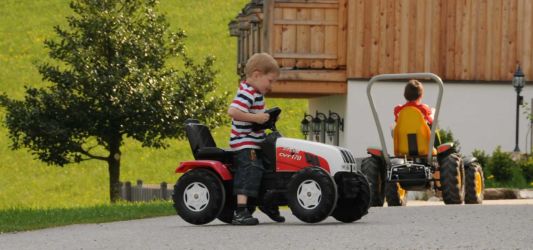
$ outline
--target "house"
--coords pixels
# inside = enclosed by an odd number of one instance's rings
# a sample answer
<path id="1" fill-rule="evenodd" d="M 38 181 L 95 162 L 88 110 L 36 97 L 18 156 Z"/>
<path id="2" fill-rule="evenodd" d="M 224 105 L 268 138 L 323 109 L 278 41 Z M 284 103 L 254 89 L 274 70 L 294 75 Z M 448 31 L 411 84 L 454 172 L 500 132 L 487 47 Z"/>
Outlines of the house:
<path id="1" fill-rule="evenodd" d="M 273 87 L 271 97 L 308 98 L 308 113 L 334 111 L 344 118 L 344 130 L 340 132 L 338 143 L 350 149 L 357 156 L 366 156 L 366 146 L 379 145 L 379 140 L 366 95 L 366 84 L 372 76 L 387 73 L 432 72 L 440 76 L 446 85 L 439 121 L 440 127 L 451 130 L 460 143 L 464 153 L 468 154 L 477 148 L 490 152 L 500 144 L 503 150 L 512 151 L 515 147 L 517 93 L 512 86 L 512 79 L 518 64 L 527 77 L 533 78 L 533 1 L 521 0 L 280 0 L 252 0 L 230 24 L 230 33 L 238 39 L 237 73 L 242 74 L 243 67 L 248 57 L 255 52 L 268 52 L 274 56 L 282 68 L 280 79 Z M 403 82 L 385 82 L 376 84 L 373 94 L 384 130 L 388 131 L 393 122 L 392 107 L 403 102 Z M 530 151 L 530 122 L 521 110 L 519 117 L 519 148 L 523 151 Z M 431 106 L 435 104 L 437 87 L 429 81 L 424 81 L 426 92 L 423 101 Z M 532 104 L 533 91 L 527 84 L 521 93 L 526 103 Z M 392 139 L 387 137 L 390 152 Z M 332 142 L 326 137 L 327 144 Z"/>

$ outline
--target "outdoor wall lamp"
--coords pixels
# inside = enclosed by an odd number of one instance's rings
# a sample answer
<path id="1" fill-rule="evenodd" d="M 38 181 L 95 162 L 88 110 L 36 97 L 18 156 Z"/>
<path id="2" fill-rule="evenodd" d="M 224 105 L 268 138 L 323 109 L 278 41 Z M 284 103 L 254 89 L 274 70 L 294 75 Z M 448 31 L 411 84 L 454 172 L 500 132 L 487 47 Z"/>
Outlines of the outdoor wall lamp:
<path id="1" fill-rule="evenodd" d="M 339 137 L 340 131 L 343 131 L 343 118 L 341 118 L 339 114 L 335 112 L 329 111 L 329 113 L 326 124 L 326 131 L 329 138 L 333 143 L 335 145 L 339 145 Z M 335 140 L 333 139 L 335 136 Z"/>
<path id="2" fill-rule="evenodd" d="M 521 91 L 525 84 L 525 77 L 520 67 L 520 65 L 517 65 L 517 68 L 514 74 L 512 82 L 513 86 L 514 87 L 517 94 L 516 111 L 516 130 L 515 143 L 515 147 L 514 152 L 520 152 L 519 145 L 518 147 L 519 127 L 519 106 L 522 104 L 523 98 L 520 94 Z"/>
<path id="3" fill-rule="evenodd" d="M 310 129 L 310 125 L 314 117 L 306 113 L 304 113 L 304 117 L 301 122 L 301 131 L 305 138 L 306 137 L 307 138 L 308 133 L 309 135 Z"/>
<path id="4" fill-rule="evenodd" d="M 325 122 L 327 118 L 325 114 L 320 112 L 316 111 L 315 117 L 312 120 L 313 127 L 313 131 L 315 135 L 316 141 L 321 141 L 319 142 L 325 143 Z"/>

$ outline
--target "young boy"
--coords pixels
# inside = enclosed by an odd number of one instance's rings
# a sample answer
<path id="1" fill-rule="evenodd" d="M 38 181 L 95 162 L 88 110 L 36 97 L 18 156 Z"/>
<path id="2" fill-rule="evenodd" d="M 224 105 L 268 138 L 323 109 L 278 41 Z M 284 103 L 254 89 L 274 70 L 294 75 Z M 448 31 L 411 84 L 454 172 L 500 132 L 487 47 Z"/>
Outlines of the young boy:
<path id="1" fill-rule="evenodd" d="M 232 119 L 232 127 L 230 139 L 230 146 L 234 151 L 234 164 L 237 169 L 234 178 L 234 194 L 237 195 L 237 207 L 231 224 L 238 225 L 254 225 L 258 224 L 258 220 L 251 215 L 247 208 L 248 197 L 257 197 L 264 169 L 262 159 L 260 144 L 265 138 L 265 134 L 263 130 L 259 131 L 252 131 L 252 123 L 263 124 L 269 120 L 269 115 L 264 113 L 265 107 L 264 94 L 270 91 L 272 83 L 279 77 L 279 66 L 273 57 L 266 53 L 257 53 L 250 57 L 245 67 L 246 79 L 240 83 L 238 91 L 229 108 L 228 113 Z M 271 208 L 260 207 L 260 209 L 272 219 L 278 222 L 284 222 L 285 219 L 280 215 L 277 207 Z"/>
<path id="2" fill-rule="evenodd" d="M 431 126 L 433 122 L 433 118 L 434 114 L 433 115 L 432 109 L 430 109 L 428 105 L 421 103 L 421 100 L 423 96 L 424 91 L 422 83 L 417 80 L 409 80 L 404 90 L 404 96 L 407 101 L 404 105 L 398 105 L 394 108 L 395 122 L 397 121 L 399 112 L 405 107 L 409 106 L 413 106 L 420 110 L 429 126 Z"/>
<path id="3" fill-rule="evenodd" d="M 394 108 L 395 122 L 397 122 L 399 112 L 405 107 L 410 106 L 415 107 L 420 110 L 423 115 L 425 120 L 430 127 L 432 126 L 434 114 L 434 109 L 425 104 L 421 103 L 422 98 L 424 93 L 424 89 L 422 83 L 417 80 L 411 79 L 413 80 L 409 80 L 405 87 L 404 92 L 404 96 L 407 101 L 404 105 L 398 105 Z M 434 146 L 436 147 L 440 145 L 441 141 L 438 128 L 437 127 L 435 138 Z"/>

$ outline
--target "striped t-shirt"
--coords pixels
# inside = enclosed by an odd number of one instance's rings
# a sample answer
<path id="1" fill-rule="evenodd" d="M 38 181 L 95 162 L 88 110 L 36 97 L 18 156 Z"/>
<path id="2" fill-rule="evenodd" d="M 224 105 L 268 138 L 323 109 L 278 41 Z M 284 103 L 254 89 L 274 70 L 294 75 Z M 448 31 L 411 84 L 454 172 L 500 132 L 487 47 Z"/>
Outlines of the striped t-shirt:
<path id="1" fill-rule="evenodd" d="M 251 148 L 260 149 L 259 143 L 265 139 L 265 135 L 264 130 L 256 131 L 252 131 L 252 123 L 250 122 L 239 121 L 232 119 L 232 126 L 230 140 L 230 147 L 234 150 L 238 150 L 246 148 Z M 246 113 L 262 113 L 265 109 L 265 102 L 262 94 L 244 81 L 240 83 L 237 93 L 230 106 Z"/>

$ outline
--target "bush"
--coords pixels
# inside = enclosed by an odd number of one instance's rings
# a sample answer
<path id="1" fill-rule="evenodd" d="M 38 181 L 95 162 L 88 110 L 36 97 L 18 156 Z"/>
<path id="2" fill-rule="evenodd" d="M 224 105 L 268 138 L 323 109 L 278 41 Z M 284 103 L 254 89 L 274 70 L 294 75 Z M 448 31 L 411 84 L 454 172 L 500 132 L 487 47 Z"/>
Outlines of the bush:
<path id="1" fill-rule="evenodd" d="M 521 169 L 523 175 L 527 182 L 533 182 L 533 158 L 531 157 L 528 158 L 528 159 L 520 161 L 519 164 L 520 169 Z"/>
<path id="2" fill-rule="evenodd" d="M 512 170 L 516 165 L 512 158 L 510 153 L 502 152 L 499 145 L 493 153 L 488 165 L 490 171 L 494 177 L 496 181 L 504 182 L 509 181 L 512 177 Z"/>

